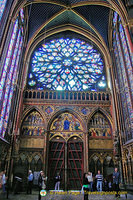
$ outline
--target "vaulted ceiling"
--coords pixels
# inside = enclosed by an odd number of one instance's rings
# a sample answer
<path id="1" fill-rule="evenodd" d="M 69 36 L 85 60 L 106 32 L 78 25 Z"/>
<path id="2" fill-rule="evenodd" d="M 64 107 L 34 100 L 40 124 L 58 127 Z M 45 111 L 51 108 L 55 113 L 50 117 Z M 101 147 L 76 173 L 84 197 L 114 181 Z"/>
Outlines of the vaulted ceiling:
<path id="1" fill-rule="evenodd" d="M 75 29 L 79 29 L 91 34 L 104 41 L 104 42 L 108 47 L 108 39 L 110 16 L 110 10 L 117 10 L 118 13 L 121 6 L 123 9 L 123 13 L 125 12 L 125 8 L 119 4 L 123 2 L 119 0 L 82 0 L 28 0 L 24 2 L 24 7 L 28 8 L 28 41 L 32 40 L 33 41 L 41 36 L 45 36 L 48 32 L 52 35 L 50 32 L 55 31 L 56 36 L 64 36 L 77 34 L 82 35 L 77 31 L 71 31 Z M 65 27 L 69 27 L 67 30 Z M 73 27 L 71 30 L 70 27 Z"/>

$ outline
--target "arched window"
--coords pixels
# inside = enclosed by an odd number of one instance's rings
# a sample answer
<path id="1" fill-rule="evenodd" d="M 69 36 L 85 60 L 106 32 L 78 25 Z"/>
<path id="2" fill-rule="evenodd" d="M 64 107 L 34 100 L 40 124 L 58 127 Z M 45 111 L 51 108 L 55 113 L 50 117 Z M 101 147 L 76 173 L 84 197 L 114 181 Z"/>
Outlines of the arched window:
<path id="1" fill-rule="evenodd" d="M 61 38 L 61 39 L 50 40 L 44 44 L 42 44 L 37 48 L 35 50 L 32 55 L 30 63 L 31 63 L 28 76 L 27 82 L 28 88 L 37 89 L 63 90 L 76 91 L 81 91 L 88 90 L 95 91 L 101 89 L 105 89 L 106 87 L 105 69 L 103 60 L 101 55 L 96 46 L 92 46 L 92 45 L 84 41 L 77 39 L 71 39 L 69 38 L 65 39 Z"/>
<path id="2" fill-rule="evenodd" d="M 18 166 L 22 166 L 22 162 L 21 157 L 18 161 Z"/>
<path id="3" fill-rule="evenodd" d="M 100 160 L 98 158 L 96 165 L 97 171 L 100 170 L 101 173 L 102 168 Z"/>
<path id="4" fill-rule="evenodd" d="M 96 174 L 95 169 L 95 163 L 93 159 L 91 159 L 89 165 L 89 171 L 92 172 L 93 175 Z"/>
<path id="5" fill-rule="evenodd" d="M 113 25 L 113 43 L 114 53 L 116 61 L 116 70 L 117 74 L 116 79 L 117 87 L 117 91 L 120 93 L 122 106 L 123 116 L 124 119 L 122 125 L 123 123 L 123 129 L 125 129 L 127 134 L 127 140 L 130 139 L 132 139 L 133 136 L 131 134 L 133 130 L 132 123 L 132 104 L 131 93 L 133 90 L 133 81 L 132 66 L 132 62 L 129 50 L 129 48 L 126 36 L 125 31 L 120 18 L 118 14 L 115 11 L 114 13 L 112 27 Z"/>
<path id="6" fill-rule="evenodd" d="M 1 19 L 6 5 L 7 0 L 1 0 L 0 3 L 0 21 Z"/>
<path id="7" fill-rule="evenodd" d="M 41 171 L 43 167 L 43 164 L 40 158 L 37 162 L 37 169 L 35 170 L 40 171 Z"/>
<path id="8" fill-rule="evenodd" d="M 35 171 L 35 167 L 36 163 L 34 159 L 35 158 L 33 158 L 30 164 L 30 169 L 33 171 Z"/>
<path id="9" fill-rule="evenodd" d="M 106 179 L 106 177 L 108 174 L 107 175 L 108 171 L 108 163 L 106 159 L 105 159 L 103 163 L 103 175 Z"/>
<path id="10" fill-rule="evenodd" d="M 1 103 L 0 107 L 1 111 L 0 128 L 0 134 L 3 138 L 5 135 L 5 134 L 7 127 L 10 109 L 11 107 L 11 100 L 13 95 L 14 85 L 17 77 L 18 65 L 21 51 L 23 40 L 23 22 L 24 18 L 21 17 L 24 17 L 23 13 L 23 9 L 21 9 L 14 24 L 10 41 L 7 52 L 3 68 L 0 80 L 0 99 Z M 22 23 L 19 22 L 21 21 Z"/>
<path id="11" fill-rule="evenodd" d="M 122 26 L 120 18 L 119 17 L 119 22 L 120 22 L 119 26 L 120 38 L 123 51 L 124 55 L 125 62 L 126 64 L 126 68 L 128 69 L 127 71 L 129 79 L 130 86 L 133 93 L 133 80 L 132 65 L 131 58 L 129 50 L 128 45 L 126 38 L 126 37 L 123 26 Z"/>

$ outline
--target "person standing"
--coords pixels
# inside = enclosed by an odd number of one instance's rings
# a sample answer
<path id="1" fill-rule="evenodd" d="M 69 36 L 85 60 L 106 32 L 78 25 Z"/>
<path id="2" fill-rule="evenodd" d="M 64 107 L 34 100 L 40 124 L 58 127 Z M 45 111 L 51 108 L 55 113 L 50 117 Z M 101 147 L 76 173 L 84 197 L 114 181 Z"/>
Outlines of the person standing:
<path id="1" fill-rule="evenodd" d="M 2 178 L 3 172 L 0 172 L 0 195 L 2 191 Z"/>
<path id="2" fill-rule="evenodd" d="M 38 200 L 41 200 L 41 193 L 40 195 L 41 190 L 45 190 L 46 189 L 46 185 L 47 177 L 46 178 L 43 171 L 41 171 L 39 176 L 38 181 L 39 193 Z"/>
<path id="3" fill-rule="evenodd" d="M 33 174 L 31 170 L 29 170 L 28 179 L 27 193 L 28 194 L 32 194 L 32 190 L 33 180 Z"/>
<path id="4" fill-rule="evenodd" d="M 57 175 L 55 178 L 55 190 L 59 190 L 58 191 L 60 190 L 60 185 L 61 177 L 58 172 Z"/>
<path id="5" fill-rule="evenodd" d="M 90 173 L 89 171 L 87 177 L 89 185 L 89 189 L 92 193 L 93 189 L 93 179 L 91 171 Z"/>
<path id="6" fill-rule="evenodd" d="M 109 189 L 108 188 L 108 182 L 106 178 L 104 180 L 104 190 L 106 193 Z"/>
<path id="7" fill-rule="evenodd" d="M 95 178 L 97 179 L 97 191 L 101 192 L 102 190 L 102 189 L 103 176 L 100 172 L 100 170 L 98 170 L 98 173 Z"/>
<path id="8" fill-rule="evenodd" d="M 88 177 L 87 179 L 88 175 L 87 173 L 84 173 L 83 178 L 83 184 L 82 188 L 83 186 L 84 196 L 84 200 L 88 200 L 88 194 L 89 188 Z"/>
<path id="9" fill-rule="evenodd" d="M 4 194 L 6 192 L 6 188 L 5 187 L 7 178 L 5 174 L 6 174 L 6 170 L 4 170 L 2 174 L 2 189 Z"/>
<path id="10" fill-rule="evenodd" d="M 119 174 L 118 169 L 116 166 L 113 173 L 113 186 L 114 190 L 116 193 L 115 195 L 116 197 L 120 197 L 119 191 L 120 191 L 119 187 L 120 181 L 120 172 Z"/>

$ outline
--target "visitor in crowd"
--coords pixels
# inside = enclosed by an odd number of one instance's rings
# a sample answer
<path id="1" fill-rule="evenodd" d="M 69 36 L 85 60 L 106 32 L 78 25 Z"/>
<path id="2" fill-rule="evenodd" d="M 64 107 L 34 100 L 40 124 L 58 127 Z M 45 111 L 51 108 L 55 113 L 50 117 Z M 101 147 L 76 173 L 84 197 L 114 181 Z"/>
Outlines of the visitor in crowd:
<path id="1" fill-rule="evenodd" d="M 119 174 L 118 169 L 116 166 L 113 173 L 113 188 L 116 193 L 115 195 L 116 197 L 120 197 L 119 191 L 120 191 L 119 187 L 120 181 L 120 172 Z"/>
<path id="2" fill-rule="evenodd" d="M 28 177 L 28 181 L 27 190 L 27 194 L 32 194 L 32 190 L 33 182 L 33 174 L 31 170 L 29 170 Z"/>
<path id="3" fill-rule="evenodd" d="M 104 180 L 104 191 L 108 191 L 108 182 L 106 178 Z"/>
<path id="4" fill-rule="evenodd" d="M 112 191 L 112 184 L 111 179 L 108 183 L 108 190 L 111 191 Z"/>
<path id="5" fill-rule="evenodd" d="M 88 196 L 89 186 L 88 177 L 87 179 L 88 175 L 87 173 L 84 173 L 83 178 L 83 186 L 82 186 L 84 193 L 84 200 L 88 200 Z"/>
<path id="6" fill-rule="evenodd" d="M 2 178 L 3 172 L 0 172 L 0 195 L 2 191 Z"/>
<path id="7" fill-rule="evenodd" d="M 18 194 L 21 190 L 22 178 L 21 177 L 17 175 L 17 177 L 15 174 L 14 179 L 14 194 Z"/>
<path id="8" fill-rule="evenodd" d="M 89 191 L 91 191 L 92 193 L 93 189 L 93 180 L 92 173 L 90 172 L 88 172 L 87 179 L 88 179 L 89 187 Z"/>
<path id="9" fill-rule="evenodd" d="M 2 174 L 2 189 L 4 194 L 6 191 L 6 186 L 5 188 L 6 184 L 6 180 L 7 180 L 6 174 L 6 170 L 4 170 Z"/>
<path id="10" fill-rule="evenodd" d="M 58 172 L 55 178 L 55 190 L 59 190 L 58 191 L 60 190 L 60 185 L 61 177 L 59 173 L 60 172 Z"/>
<path id="11" fill-rule="evenodd" d="M 100 172 L 100 170 L 98 170 L 98 173 L 95 178 L 97 179 L 97 191 L 101 192 L 102 190 L 103 176 Z"/>
<path id="12" fill-rule="evenodd" d="M 40 195 L 41 190 L 45 190 L 46 189 L 46 185 L 47 177 L 46 178 L 43 171 L 40 171 L 40 174 L 38 180 L 39 193 L 38 200 L 41 200 L 41 193 Z"/>

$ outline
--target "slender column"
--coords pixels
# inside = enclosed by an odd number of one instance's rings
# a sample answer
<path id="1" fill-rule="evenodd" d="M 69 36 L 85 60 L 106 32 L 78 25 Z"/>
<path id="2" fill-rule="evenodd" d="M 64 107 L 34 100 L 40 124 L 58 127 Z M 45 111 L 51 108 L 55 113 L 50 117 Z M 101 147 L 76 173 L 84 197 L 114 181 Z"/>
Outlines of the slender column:
<path id="1" fill-rule="evenodd" d="M 101 161 L 101 174 L 103 174 L 103 159 L 99 161 Z"/>
<path id="2" fill-rule="evenodd" d="M 129 174 L 129 181 L 131 185 L 132 182 L 132 178 L 131 165 L 131 159 L 129 157 L 128 162 Z"/>
<path id="3" fill-rule="evenodd" d="M 131 176 L 132 182 L 133 184 L 133 161 L 131 157 L 131 172 L 132 178 Z"/>
<path id="4" fill-rule="evenodd" d="M 49 98 L 50 92 L 48 90 L 48 100 Z"/>
<path id="5" fill-rule="evenodd" d="M 86 147 L 83 148 L 86 149 L 84 158 L 84 162 L 86 166 L 86 170 L 88 171 L 89 169 L 88 156 L 88 150 L 89 152 L 88 147 L 88 134 L 86 133 L 85 137 L 86 143 Z"/>
<path id="6" fill-rule="evenodd" d="M 46 173 L 47 176 L 48 170 L 48 163 L 49 149 L 49 136 L 50 132 L 48 130 L 44 138 L 44 153 L 43 151 L 44 155 L 43 165 L 45 162 L 45 169 L 44 169 Z"/>
<path id="7" fill-rule="evenodd" d="M 122 157 L 122 162 L 123 174 L 123 182 L 125 183 L 126 182 L 125 177 L 126 177 L 125 168 L 125 159 L 123 159 L 124 155 Z"/>
<path id="8" fill-rule="evenodd" d="M 67 178 L 68 169 L 67 162 L 68 159 L 67 154 L 67 141 L 65 144 L 65 190 L 67 190 L 67 181 L 68 183 Z"/>
<path id="9" fill-rule="evenodd" d="M 88 168 L 88 159 L 87 155 L 89 154 L 86 153 L 87 147 L 88 149 L 87 142 L 87 135 L 88 134 L 84 133 L 84 144 L 83 142 L 84 146 L 84 153 L 83 151 L 84 157 L 84 172 L 87 172 Z"/>
<path id="10" fill-rule="evenodd" d="M 43 158 L 44 156 L 43 164 L 45 167 L 45 169 L 43 169 L 45 172 L 46 176 L 48 175 L 46 174 L 47 172 L 46 166 L 48 166 L 48 161 L 46 165 L 46 156 L 47 148 L 46 141 L 47 135 L 44 135 L 44 141 L 43 154 L 44 155 Z M 48 134 L 47 132 L 46 134 Z"/>
<path id="11" fill-rule="evenodd" d="M 125 30 L 128 41 L 129 46 L 132 54 L 133 52 L 133 46 L 129 32 L 128 27 L 126 24 L 125 26 L 123 26 Z"/>
<path id="12" fill-rule="evenodd" d="M 132 184 L 133 182 L 132 175 L 133 177 L 132 170 L 132 166 L 131 157 L 129 158 L 129 162 L 130 174 L 130 184 Z"/>
<path id="13" fill-rule="evenodd" d="M 127 160 L 126 159 L 125 164 L 126 176 L 126 183 L 129 183 L 128 174 L 127 164 Z"/>

